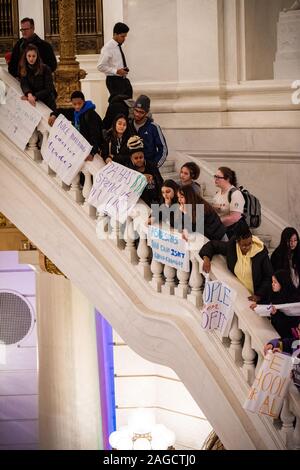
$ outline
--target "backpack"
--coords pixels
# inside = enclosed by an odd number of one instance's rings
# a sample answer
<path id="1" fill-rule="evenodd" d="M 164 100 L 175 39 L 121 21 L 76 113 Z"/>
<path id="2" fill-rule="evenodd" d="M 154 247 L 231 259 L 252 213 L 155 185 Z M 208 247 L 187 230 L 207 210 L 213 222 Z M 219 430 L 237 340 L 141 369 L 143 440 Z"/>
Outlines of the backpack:
<path id="1" fill-rule="evenodd" d="M 246 189 L 241 186 L 238 188 L 231 188 L 228 194 L 228 198 L 229 204 L 231 201 L 232 193 L 236 191 L 236 190 L 240 190 L 243 195 L 245 202 L 243 215 L 249 227 L 256 228 L 260 227 L 261 221 L 261 205 L 259 200 L 252 194 Z"/>

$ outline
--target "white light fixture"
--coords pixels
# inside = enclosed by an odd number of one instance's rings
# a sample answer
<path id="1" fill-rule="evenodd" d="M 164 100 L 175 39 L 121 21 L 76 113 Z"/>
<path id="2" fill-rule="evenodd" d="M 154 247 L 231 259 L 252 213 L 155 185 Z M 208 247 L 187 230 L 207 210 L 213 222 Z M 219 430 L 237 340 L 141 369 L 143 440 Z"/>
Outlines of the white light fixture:
<path id="1" fill-rule="evenodd" d="M 175 433 L 162 424 L 156 424 L 154 415 L 149 409 L 136 409 L 129 417 L 128 422 L 128 426 L 120 427 L 120 429 L 110 434 L 109 438 L 109 442 L 112 448 L 118 450 L 169 450 L 174 449 L 175 439 Z"/>

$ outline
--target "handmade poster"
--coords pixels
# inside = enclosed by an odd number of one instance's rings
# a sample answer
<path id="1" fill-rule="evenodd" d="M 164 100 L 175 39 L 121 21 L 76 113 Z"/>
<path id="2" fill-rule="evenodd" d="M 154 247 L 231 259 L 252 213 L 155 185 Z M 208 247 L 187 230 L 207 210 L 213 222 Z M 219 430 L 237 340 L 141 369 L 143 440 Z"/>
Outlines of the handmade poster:
<path id="1" fill-rule="evenodd" d="M 292 367 L 292 360 L 291 356 L 276 352 L 276 353 L 269 351 L 266 356 L 250 390 L 248 397 L 243 407 L 247 410 L 257 414 L 267 415 L 276 418 L 279 416 L 285 395 L 290 382 L 290 374 Z"/>
<path id="2" fill-rule="evenodd" d="M 17 93 L 12 87 L 7 86 L 7 92 L 5 98 L 4 96 L 0 108 L 0 130 L 10 139 L 23 151 L 24 151 L 35 129 L 39 123 L 42 117 L 35 107 L 26 101 L 21 100 L 21 94 Z"/>
<path id="3" fill-rule="evenodd" d="M 300 318 L 300 303 L 290 303 L 286 304 L 274 304 L 274 307 L 278 310 L 282 311 L 285 315 L 290 316 L 299 316 Z M 272 304 L 267 305 L 265 304 L 260 304 L 262 305 L 257 305 L 257 307 L 253 310 L 260 316 L 270 316 L 271 314 L 272 308 Z"/>
<path id="4" fill-rule="evenodd" d="M 83 165 L 86 158 L 90 153 L 92 147 L 87 141 L 67 119 L 61 114 L 60 114 L 55 121 L 51 129 L 46 145 L 43 146 L 42 153 L 43 159 L 47 162 L 49 166 L 61 179 L 65 184 L 70 185 L 75 177 L 79 172 Z"/>
<path id="5" fill-rule="evenodd" d="M 208 331 L 216 329 L 220 330 L 223 337 L 228 336 L 230 329 L 234 313 L 233 306 L 236 296 L 236 292 L 223 282 L 214 280 L 216 281 L 206 281 L 203 297 L 204 306 L 201 311 L 201 325 L 204 330 Z"/>
<path id="6" fill-rule="evenodd" d="M 120 222 L 124 223 L 130 210 L 135 206 L 141 195 L 147 183 L 146 177 L 142 174 L 117 163 L 111 162 L 99 171 L 95 176 L 93 186 L 88 199 L 88 203 L 97 208 L 99 212 L 109 215 Z"/>
<path id="7" fill-rule="evenodd" d="M 151 224 L 148 228 L 148 234 L 147 236 L 148 244 L 152 249 L 153 259 L 166 265 L 186 272 L 190 272 L 188 243 L 184 240 L 182 238 L 181 234 L 163 229 Z"/>

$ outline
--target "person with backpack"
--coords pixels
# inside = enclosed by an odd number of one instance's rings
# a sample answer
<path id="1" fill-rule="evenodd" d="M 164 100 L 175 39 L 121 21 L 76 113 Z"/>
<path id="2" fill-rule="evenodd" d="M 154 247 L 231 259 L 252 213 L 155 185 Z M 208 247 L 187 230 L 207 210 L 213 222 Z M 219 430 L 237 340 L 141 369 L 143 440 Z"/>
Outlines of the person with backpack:
<path id="1" fill-rule="evenodd" d="M 242 192 L 237 187 L 237 182 L 236 173 L 228 167 L 219 167 L 214 177 L 216 186 L 219 190 L 214 197 L 212 204 L 226 228 L 226 233 L 229 239 L 233 237 L 240 228 L 247 225 L 244 216 L 244 211 L 245 201 Z"/>

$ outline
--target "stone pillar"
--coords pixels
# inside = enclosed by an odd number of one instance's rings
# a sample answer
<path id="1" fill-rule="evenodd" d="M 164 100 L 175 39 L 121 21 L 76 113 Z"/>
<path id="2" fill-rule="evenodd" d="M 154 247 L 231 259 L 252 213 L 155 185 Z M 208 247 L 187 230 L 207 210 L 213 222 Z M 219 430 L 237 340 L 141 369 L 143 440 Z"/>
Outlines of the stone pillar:
<path id="1" fill-rule="evenodd" d="M 20 262 L 32 265 L 36 269 L 37 285 L 36 296 L 37 304 L 38 359 L 39 381 L 39 432 L 40 448 L 48 450 L 85 450 L 89 449 L 96 450 L 102 449 L 102 435 L 96 339 L 95 320 L 94 308 L 75 286 L 65 277 L 42 272 L 39 266 L 39 251 L 20 252 Z"/>
<path id="2" fill-rule="evenodd" d="M 79 63 L 75 59 L 75 53 L 76 43 L 75 30 L 76 18 L 75 14 L 76 10 L 75 0 L 61 0 L 58 2 L 59 24 L 60 46 L 60 55 L 58 67 L 55 73 L 56 88 L 58 93 L 57 106 L 60 107 L 70 107 L 70 96 L 72 92 L 81 89 L 80 80 L 86 76 L 86 72 L 79 67 Z"/>
<path id="3" fill-rule="evenodd" d="M 281 12 L 279 17 L 279 21 L 277 25 L 277 50 L 274 65 L 274 79 L 290 79 L 295 80 L 300 78 L 300 10 L 293 10 L 295 11 Z"/>

